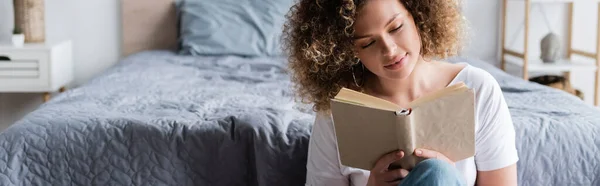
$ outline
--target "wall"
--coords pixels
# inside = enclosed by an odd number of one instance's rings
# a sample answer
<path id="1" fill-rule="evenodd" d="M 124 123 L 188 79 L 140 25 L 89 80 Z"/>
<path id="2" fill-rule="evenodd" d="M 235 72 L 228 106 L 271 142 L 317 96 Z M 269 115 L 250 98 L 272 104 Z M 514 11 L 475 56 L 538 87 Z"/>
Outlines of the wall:
<path id="1" fill-rule="evenodd" d="M 481 59 L 487 61 L 496 61 L 497 53 L 499 49 L 497 44 L 498 40 L 498 32 L 499 4 L 498 0 L 491 1 L 487 0 L 467 0 L 463 5 L 463 15 L 465 16 L 469 26 L 468 33 L 470 37 L 468 37 L 467 45 L 462 56 Z"/>
<path id="2" fill-rule="evenodd" d="M 74 86 L 85 82 L 116 62 L 119 55 L 119 0 L 88 0 L 84 1 L 72 0 L 53 0 L 47 1 L 48 37 L 53 38 L 72 38 L 74 42 L 75 79 Z M 464 14 L 471 26 L 469 44 L 464 53 L 465 56 L 482 59 L 497 64 L 499 57 L 500 29 L 501 1 L 477 0 L 466 0 L 464 7 Z M 581 49 L 589 51 L 595 51 L 596 12 L 596 4 L 580 1 L 575 8 L 576 14 L 574 45 Z M 0 129 L 18 119 L 38 106 L 41 101 L 41 94 L 0 94 Z M 522 29 L 524 6 L 518 1 L 512 1 L 509 5 L 509 19 L 507 33 L 507 43 L 510 48 L 522 51 L 523 27 Z M 530 45 L 531 57 L 539 56 L 539 41 L 548 30 L 539 7 L 533 6 L 531 21 L 532 25 Z M 542 5 L 551 24 L 551 28 L 564 38 L 566 32 L 564 28 L 566 7 L 562 4 Z M 593 73 L 576 72 L 573 78 L 574 87 L 584 90 L 587 102 L 591 104 L 593 100 L 592 94 Z M 517 69 L 510 72 L 516 75 L 521 74 Z"/>
<path id="3" fill-rule="evenodd" d="M 590 2 L 583 2 L 582 2 L 574 6 L 575 11 L 574 18 L 574 26 L 573 46 L 577 49 L 589 52 L 596 53 L 597 36 L 598 24 L 598 4 Z M 587 103 L 593 104 L 594 83 L 595 75 L 593 72 L 587 71 L 578 71 L 574 72 L 573 83 L 576 88 L 582 89 L 585 94 Z M 594 63 L 595 61 L 588 58 L 575 57 L 574 59 Z"/>
<path id="4" fill-rule="evenodd" d="M 120 39 L 119 24 L 119 0 L 52 0 L 46 2 L 46 39 L 53 40 L 71 39 L 73 42 L 75 81 L 70 85 L 73 87 L 82 84 L 118 61 L 120 47 L 119 43 Z M 42 102 L 42 94 L 18 94 L 0 94 L 0 130 L 37 108 Z M 0 10 L 6 9 L 5 5 Z M 1 1 L 13 1 L 11 0 L 0 0 Z"/>
<path id="5" fill-rule="evenodd" d="M 0 44 L 9 43 L 10 41 L 10 35 L 13 29 L 14 17 L 12 6 L 13 6 L 13 0 L 0 0 Z"/>

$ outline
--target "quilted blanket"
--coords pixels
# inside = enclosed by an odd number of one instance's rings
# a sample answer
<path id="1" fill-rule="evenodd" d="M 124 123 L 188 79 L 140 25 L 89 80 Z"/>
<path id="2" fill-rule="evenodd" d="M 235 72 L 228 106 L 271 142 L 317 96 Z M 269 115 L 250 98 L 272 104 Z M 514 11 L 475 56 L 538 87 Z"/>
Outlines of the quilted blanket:
<path id="1" fill-rule="evenodd" d="M 179 56 L 168 51 L 148 51 L 128 57 L 84 85 L 70 90 L 56 97 L 0 133 L 0 185 L 304 185 L 306 171 L 305 167 L 309 136 L 314 115 L 309 105 L 298 104 L 293 97 L 284 58 L 201 57 Z M 467 60 L 470 64 L 489 70 L 500 83 L 511 111 L 517 132 L 517 145 L 521 159 L 518 164 L 520 185 L 599 185 L 599 155 L 600 141 L 597 137 L 600 133 L 600 111 L 579 101 L 574 96 L 512 77 L 481 61 Z"/>
<path id="2" fill-rule="evenodd" d="M 172 53 L 159 51 L 144 53 L 127 58 L 85 85 L 68 91 L 53 99 L 9 128 L 0 135 L 0 185 L 238 185 L 303 185 L 310 127 L 313 118 L 310 107 L 295 104 L 286 72 L 286 65 L 283 59 L 248 59 L 233 57 L 179 57 Z"/>
<path id="3" fill-rule="evenodd" d="M 518 175 L 519 185 L 527 186 L 566 185 L 596 186 L 600 185 L 600 131 L 600 109 L 584 103 L 577 97 L 560 90 L 555 89 L 523 80 L 519 77 L 512 76 L 485 62 L 472 59 L 457 58 L 450 61 L 467 61 L 472 65 L 484 69 L 492 74 L 499 83 L 509 108 L 513 121 L 516 133 L 516 144 L 519 156 L 518 169 Z"/>

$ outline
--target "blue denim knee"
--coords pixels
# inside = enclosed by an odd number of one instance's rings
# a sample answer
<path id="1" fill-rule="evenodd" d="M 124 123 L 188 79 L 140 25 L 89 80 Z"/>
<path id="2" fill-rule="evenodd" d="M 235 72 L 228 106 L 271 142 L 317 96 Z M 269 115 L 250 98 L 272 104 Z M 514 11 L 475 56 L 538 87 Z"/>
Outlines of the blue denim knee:
<path id="1" fill-rule="evenodd" d="M 460 186 L 467 185 L 462 175 L 455 167 L 448 163 L 442 160 L 436 159 L 427 159 L 417 164 L 413 170 L 411 170 L 407 177 L 403 179 L 399 186 L 414 186 L 419 185 L 436 186 L 440 185 L 447 186 Z"/>

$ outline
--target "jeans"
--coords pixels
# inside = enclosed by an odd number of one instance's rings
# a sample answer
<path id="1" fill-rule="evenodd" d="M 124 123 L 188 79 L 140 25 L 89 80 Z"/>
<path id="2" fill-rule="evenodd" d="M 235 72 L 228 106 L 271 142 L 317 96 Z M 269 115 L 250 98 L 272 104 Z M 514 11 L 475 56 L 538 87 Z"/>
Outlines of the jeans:
<path id="1" fill-rule="evenodd" d="M 442 160 L 434 159 L 427 159 L 417 164 L 410 172 L 401 182 L 398 186 L 422 186 L 420 185 L 429 186 L 463 186 L 467 183 L 457 169 L 446 162 Z"/>

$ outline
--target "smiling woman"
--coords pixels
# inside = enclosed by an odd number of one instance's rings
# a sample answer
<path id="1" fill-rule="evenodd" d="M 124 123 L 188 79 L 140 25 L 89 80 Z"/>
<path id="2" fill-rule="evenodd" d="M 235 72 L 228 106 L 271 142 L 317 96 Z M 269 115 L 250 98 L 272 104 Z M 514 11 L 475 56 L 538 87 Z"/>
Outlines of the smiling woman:
<path id="1" fill-rule="evenodd" d="M 516 163 L 518 159 L 515 143 L 515 133 L 512 120 L 499 85 L 488 72 L 464 63 L 452 64 L 437 60 L 456 55 L 460 49 L 463 33 L 462 17 L 459 12 L 459 3 L 455 0 L 300 0 L 290 11 L 284 30 L 285 46 L 290 56 L 289 61 L 297 93 L 303 100 L 313 104 L 317 113 L 310 140 L 307 167 L 307 185 L 402 185 L 476 185 L 516 185 Z M 426 159 L 411 170 L 389 166 L 394 162 L 402 159 L 405 155 L 402 149 L 382 156 L 369 171 L 341 165 L 329 103 L 341 88 L 350 88 L 394 103 L 401 108 L 407 108 L 413 100 L 462 81 L 476 93 L 476 109 L 475 156 L 455 162 L 450 161 L 443 153 L 417 147 L 414 155 Z"/>
<path id="2" fill-rule="evenodd" d="M 355 71 L 357 82 L 363 82 L 363 76 L 355 44 L 365 46 L 371 41 L 370 45 L 378 43 L 376 38 L 357 36 L 356 32 L 366 31 L 370 28 L 382 29 L 383 26 L 396 27 L 404 21 L 409 21 L 415 25 L 400 30 L 412 29 L 412 42 L 419 42 L 421 46 L 416 49 L 411 49 L 414 55 L 419 55 L 427 59 L 436 58 L 443 58 L 457 54 L 462 45 L 463 31 L 463 19 L 459 13 L 457 1 L 442 1 L 434 0 L 412 1 L 393 1 L 402 3 L 402 7 L 406 7 L 405 13 L 392 17 L 385 15 L 383 11 L 395 11 L 392 9 L 382 8 L 374 8 L 377 12 L 382 10 L 380 21 L 391 24 L 370 26 L 377 23 L 372 18 L 360 20 L 358 9 L 368 1 L 362 0 L 337 0 L 333 1 L 313 0 L 302 0 L 292 8 L 288 15 L 288 20 L 284 29 L 284 40 L 285 48 L 290 57 L 290 66 L 293 70 L 292 79 L 298 83 L 296 89 L 299 95 L 309 102 L 315 102 L 315 110 L 325 110 L 329 108 L 328 103 L 329 98 L 337 93 L 341 87 L 347 87 L 357 90 L 361 89 L 355 83 L 351 73 Z M 366 22 L 362 27 L 354 22 Z M 367 14 L 372 11 L 363 11 L 362 13 Z M 418 57 L 413 57 L 413 62 Z M 390 18 L 395 18 L 390 22 Z M 366 18 L 370 16 L 362 16 Z"/>

